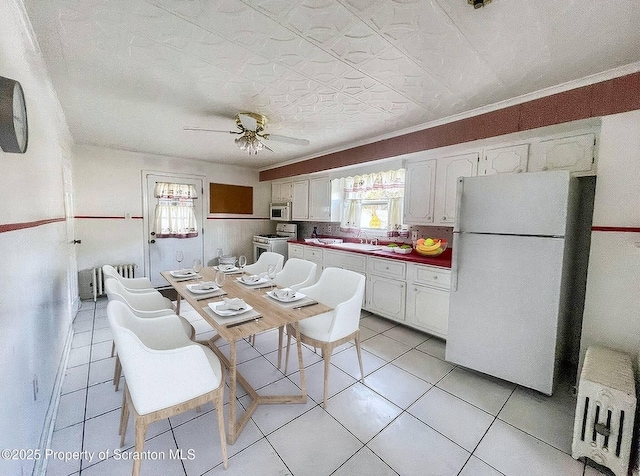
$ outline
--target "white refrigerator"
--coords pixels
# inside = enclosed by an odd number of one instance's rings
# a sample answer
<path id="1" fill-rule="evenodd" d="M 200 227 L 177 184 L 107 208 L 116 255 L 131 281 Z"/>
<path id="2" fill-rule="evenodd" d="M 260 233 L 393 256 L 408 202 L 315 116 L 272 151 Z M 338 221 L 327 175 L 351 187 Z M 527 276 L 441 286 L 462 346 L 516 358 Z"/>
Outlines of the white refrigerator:
<path id="1" fill-rule="evenodd" d="M 572 249 L 572 233 L 578 197 L 575 181 L 565 170 L 535 173 L 503 174 L 458 179 L 458 208 L 453 240 L 452 287 L 446 353 L 446 360 L 551 395 L 562 352 L 567 319 Z"/>

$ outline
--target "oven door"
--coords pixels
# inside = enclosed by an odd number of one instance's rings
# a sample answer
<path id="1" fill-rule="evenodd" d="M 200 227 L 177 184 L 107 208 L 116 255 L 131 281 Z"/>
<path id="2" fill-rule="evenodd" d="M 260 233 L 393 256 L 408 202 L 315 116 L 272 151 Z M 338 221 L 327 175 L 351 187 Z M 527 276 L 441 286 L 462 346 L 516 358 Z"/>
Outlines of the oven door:
<path id="1" fill-rule="evenodd" d="M 254 263 L 257 262 L 257 261 L 262 253 L 267 251 L 271 251 L 271 245 L 266 243 L 263 243 L 253 242 L 254 254 Z"/>

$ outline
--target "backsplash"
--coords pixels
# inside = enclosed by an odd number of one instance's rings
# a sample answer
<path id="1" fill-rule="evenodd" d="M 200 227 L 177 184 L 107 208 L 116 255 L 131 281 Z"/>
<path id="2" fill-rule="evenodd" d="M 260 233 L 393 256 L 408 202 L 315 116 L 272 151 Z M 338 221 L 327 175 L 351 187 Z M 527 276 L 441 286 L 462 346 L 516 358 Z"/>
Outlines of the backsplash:
<path id="1" fill-rule="evenodd" d="M 340 222 L 295 222 L 298 226 L 298 239 L 311 238 L 314 227 L 317 227 L 317 232 L 320 237 L 355 238 L 354 232 L 346 232 L 340 231 Z M 381 238 L 380 241 L 384 242 L 411 243 L 411 231 L 418 231 L 418 238 L 428 238 L 428 237 L 445 239 L 450 245 L 452 241 L 453 231 L 453 227 L 427 226 L 415 225 L 409 226 L 409 238 L 396 237 L 390 238 Z"/>

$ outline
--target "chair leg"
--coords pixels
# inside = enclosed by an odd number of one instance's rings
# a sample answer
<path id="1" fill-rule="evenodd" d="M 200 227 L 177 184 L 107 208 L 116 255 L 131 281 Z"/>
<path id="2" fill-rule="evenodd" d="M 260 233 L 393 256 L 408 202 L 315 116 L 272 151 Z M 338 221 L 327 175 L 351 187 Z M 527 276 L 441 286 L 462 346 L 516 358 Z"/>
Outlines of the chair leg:
<path id="1" fill-rule="evenodd" d="M 278 362 L 277 367 L 281 369 L 282 349 L 284 328 L 284 327 L 285 326 L 280 326 L 278 330 L 279 334 L 278 341 Z"/>
<path id="2" fill-rule="evenodd" d="M 323 401 L 323 408 L 326 408 L 327 404 L 329 375 L 331 355 L 332 355 L 332 349 L 324 348 L 323 347 L 322 351 L 324 363 L 324 378 Z"/>
<path id="3" fill-rule="evenodd" d="M 135 445 L 134 450 L 137 454 L 141 455 L 143 451 L 146 433 L 148 425 L 144 417 L 140 417 L 139 415 L 136 415 L 135 420 Z M 140 472 L 140 468 L 142 459 L 140 458 L 136 458 L 134 459 L 132 476 L 139 476 Z"/>
<path id="4" fill-rule="evenodd" d="M 288 331 L 287 334 L 287 346 L 286 351 L 285 358 L 284 375 L 287 375 L 288 362 L 289 358 L 290 347 L 291 339 L 291 335 Z"/>
<path id="5" fill-rule="evenodd" d="M 362 359 L 361 350 L 360 344 L 359 331 L 358 331 L 355 336 L 355 342 L 357 353 L 361 375 L 361 382 L 364 383 L 364 375 Z"/>
<path id="6" fill-rule="evenodd" d="M 115 341 L 113 341 L 112 344 L 111 351 L 111 355 L 109 356 L 113 357 L 115 352 Z"/>
<path id="7" fill-rule="evenodd" d="M 121 363 L 118 355 L 116 355 L 116 358 L 114 372 L 113 384 L 115 385 L 115 391 L 117 392 L 119 389 L 119 384 L 121 376 L 122 370 Z"/>
<path id="8" fill-rule="evenodd" d="M 123 393 L 123 404 L 121 413 L 120 430 L 120 434 L 121 438 L 120 443 L 120 447 L 124 446 L 125 436 L 126 438 L 126 432 L 129 416 L 129 398 L 130 398 L 128 389 L 125 382 L 125 387 Z"/>

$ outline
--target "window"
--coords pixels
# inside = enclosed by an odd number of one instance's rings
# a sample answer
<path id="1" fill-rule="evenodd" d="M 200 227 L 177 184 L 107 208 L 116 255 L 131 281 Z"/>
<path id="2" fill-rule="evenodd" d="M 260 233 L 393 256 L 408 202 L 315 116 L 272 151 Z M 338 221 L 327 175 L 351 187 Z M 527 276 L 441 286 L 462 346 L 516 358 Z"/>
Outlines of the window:
<path id="1" fill-rule="evenodd" d="M 158 201 L 156 208 L 154 226 L 155 238 L 189 238 L 198 236 L 197 222 L 194 211 L 194 204 L 193 200 L 198 198 L 197 193 L 194 186 L 190 184 L 185 184 L 161 182 L 157 182 L 155 187 L 154 194 Z"/>
<path id="2" fill-rule="evenodd" d="M 355 231 L 364 230 L 374 232 L 400 231 L 402 224 L 402 208 L 404 193 L 405 169 L 341 178 L 343 193 L 343 204 L 341 220 L 341 230 L 346 231 Z"/>

